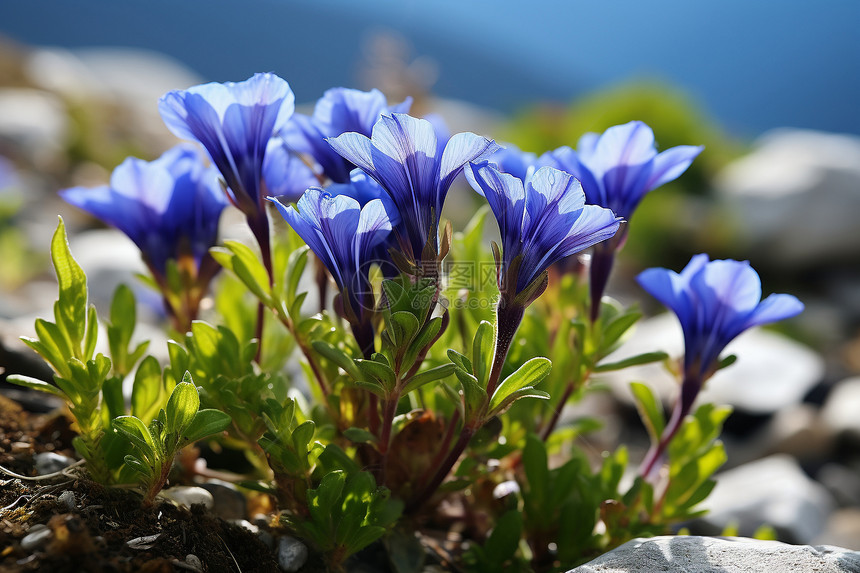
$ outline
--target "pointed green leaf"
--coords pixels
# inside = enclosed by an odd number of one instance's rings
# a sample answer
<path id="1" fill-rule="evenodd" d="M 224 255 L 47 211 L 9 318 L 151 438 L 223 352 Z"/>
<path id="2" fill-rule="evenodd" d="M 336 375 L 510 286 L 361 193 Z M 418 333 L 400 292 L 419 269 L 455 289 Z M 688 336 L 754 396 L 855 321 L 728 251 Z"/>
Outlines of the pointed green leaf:
<path id="1" fill-rule="evenodd" d="M 526 387 L 533 387 L 545 378 L 551 370 L 552 365 L 549 359 L 542 357 L 535 357 L 526 362 L 518 369 L 504 380 L 496 389 L 490 401 L 490 410 L 494 410 L 499 407 L 507 397 L 517 391 Z"/>
<path id="2" fill-rule="evenodd" d="M 191 422 L 194 420 L 199 408 L 199 397 L 198 392 L 194 384 L 189 382 L 190 378 L 187 373 L 182 382 L 174 387 L 165 409 L 166 419 L 165 425 L 168 432 L 174 432 L 177 436 L 182 435 Z"/>
<path id="3" fill-rule="evenodd" d="M 60 216 L 58 225 L 52 239 L 51 248 L 52 261 L 55 268 L 59 287 L 59 300 L 56 306 L 57 314 L 56 318 L 58 325 L 67 334 L 74 350 L 80 351 L 80 346 L 85 334 L 87 305 L 87 292 L 86 277 L 83 271 L 71 254 L 63 219 Z"/>
<path id="4" fill-rule="evenodd" d="M 8 382 L 35 390 L 52 394 L 60 398 L 66 399 L 66 395 L 56 386 L 44 381 L 31 377 L 20 375 L 10 375 L 6 378 Z"/>
<path id="5" fill-rule="evenodd" d="M 156 461 L 159 457 L 160 447 L 157 446 L 152 434 L 143 422 L 139 419 L 133 416 L 120 416 L 111 421 L 111 425 L 118 432 L 132 441 L 149 460 Z"/>
<path id="6" fill-rule="evenodd" d="M 194 418 L 182 434 L 182 437 L 188 444 L 204 438 L 225 431 L 230 425 L 232 420 L 230 416 L 222 411 L 211 409 L 204 409 L 196 412 Z"/>
<path id="7" fill-rule="evenodd" d="M 593 369 L 593 372 L 598 373 L 614 371 L 636 366 L 662 361 L 668 358 L 668 354 L 664 352 L 649 352 L 630 357 L 611 363 L 604 363 L 600 364 Z"/>
<path id="8" fill-rule="evenodd" d="M 428 383 L 441 380 L 451 375 L 456 367 L 454 364 L 447 363 L 430 369 L 417 374 L 408 380 L 402 391 L 403 395 L 415 390 Z"/>
<path id="9" fill-rule="evenodd" d="M 378 442 L 378 438 L 368 431 L 364 429 L 353 427 L 351 427 L 343 431 L 343 435 L 349 440 L 355 443 L 369 443 L 374 444 Z"/>
<path id="10" fill-rule="evenodd" d="M 649 435 L 653 444 L 658 442 L 665 428 L 665 418 L 662 410 L 662 406 L 656 398 L 647 385 L 637 382 L 632 382 L 630 386 L 635 401 L 636 407 Z"/>
<path id="11" fill-rule="evenodd" d="M 163 405 L 161 394 L 163 390 L 161 366 L 156 358 L 148 355 L 141 363 L 136 371 L 132 389 L 131 402 L 131 411 L 133 415 L 145 420 L 152 419 Z"/>
<path id="12" fill-rule="evenodd" d="M 353 359 L 343 351 L 329 343 L 321 340 L 316 340 L 311 343 L 312 348 L 319 354 L 333 363 L 346 372 L 356 381 L 361 380 L 363 376 Z"/>
<path id="13" fill-rule="evenodd" d="M 477 329 L 473 340 L 472 353 L 472 364 L 474 369 L 473 373 L 478 382 L 482 387 L 486 388 L 490 365 L 493 359 L 494 331 L 492 324 L 487 321 L 481 321 Z"/>

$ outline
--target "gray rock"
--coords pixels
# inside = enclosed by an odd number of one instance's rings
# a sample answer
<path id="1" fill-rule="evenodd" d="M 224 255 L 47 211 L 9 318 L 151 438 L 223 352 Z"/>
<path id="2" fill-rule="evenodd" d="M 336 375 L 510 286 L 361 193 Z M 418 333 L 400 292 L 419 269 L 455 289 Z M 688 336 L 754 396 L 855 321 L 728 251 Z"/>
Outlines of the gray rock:
<path id="1" fill-rule="evenodd" d="M 37 474 L 42 475 L 59 472 L 73 464 L 75 460 L 53 452 L 44 452 L 33 455 Z"/>
<path id="2" fill-rule="evenodd" d="M 821 467 L 815 476 L 817 481 L 827 488 L 841 506 L 860 506 L 860 472 L 858 469 L 853 469 L 837 463 L 827 463 Z"/>
<path id="3" fill-rule="evenodd" d="M 826 530 L 815 540 L 815 544 L 835 545 L 857 551 L 860 550 L 860 508 L 846 508 L 834 512 L 828 522 Z"/>
<path id="4" fill-rule="evenodd" d="M 824 373 L 824 362 L 821 356 L 806 346 L 776 333 L 761 329 L 754 329 L 744 333 L 727 346 L 724 355 L 735 354 L 739 357 L 736 363 L 718 372 L 708 381 L 698 401 L 730 405 L 738 409 L 757 414 L 772 413 L 801 402 L 806 393 L 820 381 Z M 661 350 L 673 357 L 682 357 L 684 349 L 682 330 L 674 314 L 666 313 L 639 323 L 629 340 L 604 361 L 609 363 L 639 354 Z M 659 363 L 621 370 L 616 373 L 595 376 L 595 379 L 609 384 L 614 394 L 627 404 L 632 404 L 632 395 L 629 389 L 629 380 L 647 380 L 650 386 L 667 405 L 676 399 L 679 382 Z"/>
<path id="5" fill-rule="evenodd" d="M 860 377 L 853 377 L 844 380 L 834 385 L 825 403 L 822 414 L 825 423 L 837 433 L 847 433 L 860 438 Z"/>
<path id="6" fill-rule="evenodd" d="M 74 493 L 70 490 L 66 490 L 61 493 L 58 497 L 57 501 L 59 506 L 69 512 L 73 511 L 76 507 L 76 502 Z"/>
<path id="7" fill-rule="evenodd" d="M 860 253 L 860 230 L 855 215 L 860 209 L 860 137 L 803 130 L 780 129 L 770 132 L 759 139 L 753 152 L 729 165 L 717 179 L 716 184 L 739 218 L 738 229 L 744 229 L 752 256 L 760 255 L 771 264 L 795 269 L 799 266 L 816 266 L 823 260 L 855 260 Z"/>
<path id="8" fill-rule="evenodd" d="M 47 528 L 32 531 L 21 540 L 21 548 L 25 551 L 32 551 L 46 544 L 53 536 L 53 532 Z"/>
<path id="9" fill-rule="evenodd" d="M 860 553 L 833 546 L 798 546 L 777 542 L 733 537 L 663 536 L 647 539 L 635 539 L 609 552 L 586 564 L 573 569 L 570 573 L 742 573 L 798 573 L 803 572 L 830 573 L 860 573 Z"/>
<path id="10" fill-rule="evenodd" d="M 244 495 L 232 484 L 226 481 L 212 480 L 200 485 L 205 489 L 213 496 L 214 502 L 214 507 L 213 512 L 220 517 L 226 520 L 244 520 L 247 516 L 247 503 Z"/>
<path id="11" fill-rule="evenodd" d="M 162 491 L 159 495 L 182 505 L 190 506 L 196 504 L 201 504 L 210 510 L 214 507 L 214 501 L 212 495 L 206 490 L 200 487 L 192 486 L 177 486 Z"/>
<path id="12" fill-rule="evenodd" d="M 205 569 L 200 558 L 193 554 L 188 554 L 185 558 L 185 563 L 187 567 L 194 571 L 202 573 Z"/>
<path id="13" fill-rule="evenodd" d="M 54 94 L 39 90 L 23 88 L 7 88 L 0 89 L 0 139 L 7 141 L 24 153 L 39 167 L 44 167 L 53 162 L 62 150 L 62 144 L 67 138 L 69 123 L 66 108 L 62 100 Z"/>
<path id="14" fill-rule="evenodd" d="M 702 526 L 701 531 L 718 533 L 731 524 L 736 524 L 741 535 L 750 536 L 763 524 L 774 526 L 780 538 L 796 543 L 809 543 L 825 529 L 828 517 L 834 508 L 834 500 L 826 489 L 805 475 L 798 464 L 791 456 L 779 454 L 731 469 L 716 476 L 717 485 L 701 507 L 710 511 L 696 523 Z"/>
<path id="15" fill-rule="evenodd" d="M 300 541 L 289 536 L 285 536 L 278 539 L 278 562 L 280 569 L 286 572 L 291 573 L 299 571 L 308 559 L 308 548 Z"/>

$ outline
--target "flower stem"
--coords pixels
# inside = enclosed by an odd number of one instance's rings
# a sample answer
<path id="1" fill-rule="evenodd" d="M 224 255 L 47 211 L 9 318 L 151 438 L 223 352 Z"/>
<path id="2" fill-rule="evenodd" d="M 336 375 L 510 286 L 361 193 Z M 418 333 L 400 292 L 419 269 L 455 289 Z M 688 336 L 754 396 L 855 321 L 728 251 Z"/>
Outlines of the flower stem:
<path id="1" fill-rule="evenodd" d="M 248 224 L 258 243 L 261 253 L 262 261 L 268 275 L 269 283 L 270 288 L 274 283 L 274 275 L 272 259 L 270 233 L 268 216 L 264 205 L 255 219 L 248 218 Z M 255 361 L 259 364 L 261 359 L 263 346 L 263 330 L 265 314 L 265 306 L 262 301 L 258 303 L 255 336 L 259 340 L 255 357 Z"/>
<path id="2" fill-rule="evenodd" d="M 614 264 L 615 250 L 612 245 L 596 245 L 592 254 L 590 272 L 589 276 L 590 282 L 590 319 L 592 323 L 596 322 L 600 313 L 601 300 L 604 293 Z"/>
<path id="3" fill-rule="evenodd" d="M 497 386 L 512 342 L 524 315 L 525 308 L 518 305 L 507 303 L 504 298 L 499 301 L 497 308 L 497 320 L 496 337 L 493 362 L 487 385 L 487 396 L 491 397 Z"/>
<path id="4" fill-rule="evenodd" d="M 686 376 L 682 385 L 681 393 L 676 403 L 671 417 L 658 442 L 652 445 L 644 458 L 639 470 L 639 474 L 648 481 L 652 483 L 656 481 L 658 471 L 665 456 L 668 446 L 683 424 L 684 420 L 690 411 L 701 386 L 699 379 Z"/>

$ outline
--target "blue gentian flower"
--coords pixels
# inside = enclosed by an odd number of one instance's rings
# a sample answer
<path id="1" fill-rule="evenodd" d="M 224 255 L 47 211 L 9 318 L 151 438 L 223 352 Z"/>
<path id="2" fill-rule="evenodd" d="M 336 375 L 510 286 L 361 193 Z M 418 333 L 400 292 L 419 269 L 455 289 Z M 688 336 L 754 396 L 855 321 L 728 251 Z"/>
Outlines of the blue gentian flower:
<path id="1" fill-rule="evenodd" d="M 367 283 L 367 273 L 374 260 L 377 246 L 385 241 L 392 228 L 382 201 L 374 199 L 361 206 L 358 201 L 346 195 L 334 195 L 320 188 L 310 188 L 299 200 L 296 207 L 283 204 L 277 197 L 269 197 L 289 224 L 319 258 L 330 272 L 342 294 L 347 318 L 354 324 L 364 322 L 364 310 L 373 307 L 372 294 Z"/>
<path id="2" fill-rule="evenodd" d="M 287 82 L 272 73 L 258 74 L 243 82 L 211 83 L 195 86 L 183 91 L 170 91 L 159 100 L 159 111 L 168 128 L 180 138 L 199 142 L 206 150 L 227 184 L 230 200 L 250 218 L 258 218 L 263 210 L 263 197 L 261 186 L 263 164 L 267 146 L 273 135 L 283 129 L 294 112 L 294 96 Z"/>
<path id="3" fill-rule="evenodd" d="M 576 151 L 564 146 L 550 153 L 559 168 L 570 173 L 580 180 L 588 203 L 602 206 L 611 209 L 618 215 L 629 220 L 637 206 L 648 192 L 679 177 L 703 150 L 702 146 L 678 146 L 658 153 L 655 147 L 654 134 L 650 127 L 640 121 L 633 121 L 627 124 L 611 127 L 602 134 L 588 133 L 581 138 Z"/>
<path id="4" fill-rule="evenodd" d="M 453 135 L 440 153 L 433 125 L 429 121 L 415 118 L 405 114 L 383 114 L 374 126 L 370 138 L 359 133 L 349 132 L 328 140 L 334 150 L 364 171 L 381 185 L 391 197 L 400 214 L 401 223 L 395 230 L 401 250 L 414 261 L 424 260 L 424 247 L 429 247 L 438 254 L 438 225 L 446 195 L 453 181 L 468 161 L 477 161 L 500 147 L 492 140 L 467 132 Z"/>
<path id="5" fill-rule="evenodd" d="M 719 363 L 719 355 L 730 342 L 744 331 L 752 327 L 793 317 L 801 312 L 805 306 L 795 297 L 787 294 L 773 294 L 761 301 L 762 288 L 759 276 L 747 261 L 723 260 L 709 261 L 708 254 L 695 255 L 681 273 L 661 268 L 650 268 L 636 277 L 642 287 L 676 314 L 682 326 L 685 339 L 685 372 L 689 376 L 701 379 L 710 375 Z"/>
<path id="6" fill-rule="evenodd" d="M 289 201 L 296 201 L 308 188 L 320 185 L 320 179 L 311 167 L 297 154 L 293 152 L 282 138 L 274 137 L 268 143 L 263 163 L 263 178 L 267 195 L 282 197 Z"/>
<path id="7" fill-rule="evenodd" d="M 524 181 L 538 168 L 544 166 L 551 166 L 555 167 L 555 163 L 546 153 L 544 156 L 538 157 L 535 153 L 523 151 L 513 144 L 504 143 L 502 148 L 498 150 L 487 158 L 489 162 L 495 164 L 499 171 L 513 175 L 515 177 Z"/>
<path id="8" fill-rule="evenodd" d="M 794 296 L 783 294 L 773 294 L 761 301 L 761 280 L 747 261 L 723 260 L 710 261 L 705 253 L 693 257 L 680 274 L 661 268 L 648 269 L 637 277 L 641 286 L 676 314 L 682 327 L 685 340 L 684 373 L 680 394 L 669 420 L 658 442 L 652 444 L 640 468 L 640 474 L 653 482 L 657 477 L 659 468 L 672 439 L 681 427 L 704 383 L 719 368 L 720 354 L 733 339 L 749 328 L 793 317 L 803 311 L 804 305 Z"/>
<path id="9" fill-rule="evenodd" d="M 564 146 L 548 154 L 558 168 L 571 174 L 580 180 L 588 203 L 609 208 L 628 221 L 647 192 L 681 176 L 702 150 L 702 146 L 678 146 L 657 154 L 652 129 L 642 122 L 634 121 L 626 124 L 611 127 L 602 134 L 588 133 L 581 138 L 576 151 Z M 589 275 L 591 299 L 590 317 L 593 323 L 599 317 L 600 303 L 613 267 L 615 254 L 624 244 L 627 234 L 626 225 L 613 239 L 596 248 L 592 255 Z"/>
<path id="10" fill-rule="evenodd" d="M 593 205 L 585 205 L 585 196 L 578 181 L 568 173 L 549 167 L 542 167 L 526 178 L 525 182 L 510 174 L 502 172 L 487 161 L 478 164 L 472 163 L 466 169 L 467 178 L 475 190 L 486 198 L 499 224 L 502 243 L 502 258 L 498 276 L 500 290 L 504 297 L 512 298 L 524 292 L 555 262 L 612 237 L 618 230 L 621 220 L 611 210 Z"/>
<path id="11" fill-rule="evenodd" d="M 350 173 L 356 166 L 333 150 L 325 139 L 335 137 L 347 132 L 355 132 L 369 137 L 375 124 L 382 113 L 408 113 L 412 102 L 410 97 L 398 105 L 389 106 L 385 95 L 376 88 L 368 92 L 340 87 L 327 90 L 322 98 L 316 104 L 313 115 L 295 114 L 283 131 L 283 136 L 289 147 L 296 152 L 308 154 L 319 164 L 324 174 L 334 183 L 349 183 Z"/>
<path id="12" fill-rule="evenodd" d="M 216 243 L 220 215 L 227 203 L 219 184 L 217 171 L 213 168 L 205 166 L 196 149 L 178 145 L 150 163 L 136 158 L 128 158 L 114 170 L 109 185 L 93 188 L 78 187 L 60 191 L 63 199 L 124 232 L 141 250 L 144 259 L 159 281 L 165 276 L 167 261 L 171 259 L 181 261 L 190 257 L 198 268 L 203 260 L 209 258 L 208 250 Z"/>

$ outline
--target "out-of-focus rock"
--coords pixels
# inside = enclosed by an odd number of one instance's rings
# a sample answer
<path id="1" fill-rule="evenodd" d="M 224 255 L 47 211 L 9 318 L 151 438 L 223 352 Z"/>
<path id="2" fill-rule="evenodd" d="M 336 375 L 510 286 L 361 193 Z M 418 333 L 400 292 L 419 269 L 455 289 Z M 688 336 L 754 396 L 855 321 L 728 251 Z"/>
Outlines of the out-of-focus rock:
<path id="1" fill-rule="evenodd" d="M 753 152 L 729 165 L 717 179 L 717 186 L 734 207 L 753 254 L 759 254 L 770 264 L 786 267 L 816 266 L 825 261 L 857 260 L 860 255 L 860 228 L 856 221 L 856 214 L 860 209 L 860 137 L 792 129 L 781 129 L 767 133 L 759 139 Z"/>
<path id="2" fill-rule="evenodd" d="M 736 354 L 738 358 L 736 363 L 716 373 L 707 383 L 698 401 L 725 404 L 756 414 L 768 414 L 801 402 L 806 393 L 820 381 L 824 373 L 824 361 L 818 354 L 806 346 L 774 332 L 762 329 L 754 329 L 744 333 L 728 345 L 723 355 Z M 612 362 L 643 353 L 661 350 L 668 352 L 673 357 L 682 357 L 684 348 L 682 330 L 675 316 L 666 312 L 656 317 L 641 321 L 628 341 L 604 361 Z M 594 378 L 609 384 L 616 395 L 627 403 L 633 403 L 629 388 L 629 380 L 645 380 L 665 403 L 671 403 L 677 396 L 678 383 L 661 364 L 657 363 L 627 369 Z"/>
<path id="3" fill-rule="evenodd" d="M 710 512 L 695 523 L 692 528 L 698 531 L 718 533 L 731 524 L 736 524 L 740 534 L 750 536 L 762 525 L 766 524 L 776 528 L 780 538 L 793 543 L 809 543 L 824 531 L 829 516 L 835 505 L 832 497 L 824 487 L 805 475 L 798 464 L 792 457 L 780 454 L 768 457 L 724 472 L 716 476 L 717 484 L 710 496 L 701 505 L 701 509 L 706 509 Z"/>
<path id="4" fill-rule="evenodd" d="M 860 550 L 860 508 L 844 508 L 833 513 L 828 522 L 826 530 L 815 540 L 816 544 L 836 545 L 849 549 Z M 858 565 L 858 571 L 860 571 L 860 565 Z"/>
<path id="5" fill-rule="evenodd" d="M 860 439 L 860 377 L 851 377 L 836 384 L 829 395 L 822 411 L 824 422 L 837 433 L 846 433 Z"/>
<path id="6" fill-rule="evenodd" d="M 1 88 L 0 93 L 0 140 L 7 142 L 24 154 L 38 167 L 45 167 L 55 161 L 66 139 L 68 128 L 67 112 L 64 103 L 55 95 L 45 91 L 25 88 Z"/>
<path id="7" fill-rule="evenodd" d="M 680 573 L 755 572 L 782 573 L 796 573 L 804 571 L 814 571 L 820 573 L 857 573 L 860 569 L 860 553 L 833 546 L 796 546 L 778 542 L 735 537 L 662 536 L 645 539 L 634 539 L 586 564 L 574 569 L 569 573 L 621 573 L 644 572 Z"/>
<path id="8" fill-rule="evenodd" d="M 853 469 L 837 463 L 827 463 L 820 468 L 815 476 L 817 481 L 827 488 L 839 504 L 843 506 L 856 506 L 860 507 L 860 469 L 854 468 Z"/>

